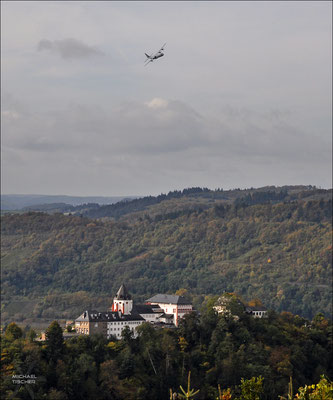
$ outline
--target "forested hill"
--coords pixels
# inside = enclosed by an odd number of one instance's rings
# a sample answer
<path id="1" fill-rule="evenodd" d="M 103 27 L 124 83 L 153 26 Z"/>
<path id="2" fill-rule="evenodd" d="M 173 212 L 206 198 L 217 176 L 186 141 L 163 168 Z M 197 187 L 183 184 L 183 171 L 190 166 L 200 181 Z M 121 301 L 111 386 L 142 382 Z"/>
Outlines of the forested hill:
<path id="1" fill-rule="evenodd" d="M 221 189 L 211 190 L 207 188 L 194 187 L 181 190 L 170 191 L 168 194 L 161 194 L 157 196 L 150 196 L 134 199 L 125 199 L 114 204 L 104 205 L 95 204 L 82 210 L 82 208 L 73 208 L 73 212 L 92 218 L 96 218 L 109 217 L 117 219 L 125 215 L 137 212 L 146 211 L 151 207 L 163 203 L 165 208 L 174 209 L 203 209 L 211 207 L 213 203 L 224 203 L 228 204 L 233 203 L 250 205 L 259 204 L 270 202 L 290 201 L 302 199 L 306 200 L 331 198 L 332 191 L 317 188 L 312 186 L 299 186 L 285 186 L 281 187 L 269 186 L 257 189 L 252 188 L 240 190 L 242 189 L 225 190 Z M 161 212 L 161 209 L 157 207 L 154 211 Z"/>
<path id="2" fill-rule="evenodd" d="M 84 307 L 106 308 L 122 282 L 126 284 L 137 302 L 159 292 L 172 293 L 185 288 L 198 309 L 205 296 L 221 294 L 225 291 L 239 293 L 246 301 L 258 297 L 267 307 L 280 311 L 290 311 L 310 319 L 320 311 L 331 317 L 332 283 L 331 266 L 332 238 L 331 234 L 332 200 L 325 200 L 325 195 L 321 199 L 285 201 L 248 205 L 255 200 L 205 204 L 202 208 L 184 207 L 184 199 L 164 201 L 136 215 L 133 219 L 128 216 L 118 221 L 91 219 L 80 216 L 67 216 L 60 214 L 29 213 L 20 215 L 6 215 L 2 217 L 2 296 L 3 317 L 21 319 L 25 317 L 66 318 L 76 317 Z"/>
<path id="3" fill-rule="evenodd" d="M 267 203 L 288 202 L 301 199 L 306 200 L 329 199 L 332 195 L 332 190 L 319 189 L 314 186 L 299 186 L 285 186 L 281 187 L 269 186 L 258 188 L 225 190 L 221 189 L 211 190 L 207 188 L 195 187 L 172 191 L 167 194 L 161 194 L 157 196 L 148 196 L 136 198 L 130 197 L 84 197 L 56 196 L 39 196 L 35 195 L 29 196 L 1 196 L 3 214 L 13 210 L 21 212 L 36 211 L 51 213 L 70 213 L 74 215 L 82 215 L 91 218 L 106 218 L 118 219 L 126 215 L 137 213 L 146 212 L 157 214 L 170 210 L 208 209 L 213 204 L 228 204 L 233 203 L 250 205 Z M 11 205 L 7 204 L 13 198 Z M 22 207 L 22 203 L 27 205 Z"/>

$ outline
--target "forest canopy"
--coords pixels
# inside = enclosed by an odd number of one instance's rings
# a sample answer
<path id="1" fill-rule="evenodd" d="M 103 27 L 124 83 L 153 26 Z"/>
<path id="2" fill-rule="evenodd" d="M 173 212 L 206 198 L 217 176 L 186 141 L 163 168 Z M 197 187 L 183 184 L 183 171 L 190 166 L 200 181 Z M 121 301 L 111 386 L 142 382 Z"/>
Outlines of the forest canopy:
<path id="1" fill-rule="evenodd" d="M 330 400 L 333 394 L 332 377 L 332 323 L 319 314 L 311 321 L 286 313 L 269 312 L 267 319 L 257 319 L 242 313 L 237 321 L 231 316 L 219 315 L 206 303 L 201 314 L 191 313 L 182 320 L 178 329 L 155 329 L 147 322 L 138 327 L 138 338 L 133 338 L 130 330 L 124 330 L 120 341 L 114 338 L 108 339 L 98 335 L 72 337 L 64 341 L 62 329 L 56 320 L 46 329 L 46 342 L 35 341 L 35 331 L 20 328 L 12 322 L 2 335 L 1 392 L 3 398 L 27 399 L 32 392 L 35 399 L 155 400 L 169 400 L 171 394 L 192 394 L 191 398 L 198 400 L 294 400 Z M 34 384 L 17 386 L 12 380 L 12 376 L 19 373 L 24 374 L 28 371 L 36 377 Z"/>
<path id="2" fill-rule="evenodd" d="M 287 311 L 312 319 L 319 311 L 330 317 L 332 310 L 332 226 L 332 202 L 329 191 L 313 189 L 305 191 L 272 190 L 245 192 L 233 191 L 238 194 L 232 202 L 231 195 L 221 190 L 213 192 L 195 189 L 186 193 L 174 193 L 166 199 L 140 212 L 128 213 L 118 220 L 105 218 L 95 219 L 82 216 L 32 212 L 2 216 L 2 308 L 4 321 L 20 321 L 31 318 L 74 318 L 86 307 L 107 308 L 121 283 L 126 282 L 136 301 L 142 301 L 157 293 L 174 293 L 181 288 L 186 289 L 195 306 L 199 309 L 206 296 L 220 295 L 224 292 L 236 292 L 247 301 L 258 297 L 269 310 Z M 214 201 L 214 197 L 229 196 L 229 200 Z"/>

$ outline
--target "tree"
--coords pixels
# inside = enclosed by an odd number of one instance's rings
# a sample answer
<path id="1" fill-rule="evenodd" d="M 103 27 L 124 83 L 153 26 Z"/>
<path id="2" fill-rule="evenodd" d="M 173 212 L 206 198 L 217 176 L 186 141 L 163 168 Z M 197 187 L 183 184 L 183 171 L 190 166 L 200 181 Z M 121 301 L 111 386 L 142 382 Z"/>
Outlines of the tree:
<path id="1" fill-rule="evenodd" d="M 48 399 L 51 400 L 66 400 L 68 399 L 67 395 L 63 392 L 53 388 L 49 391 L 48 395 Z"/>
<path id="2" fill-rule="evenodd" d="M 194 397 L 200 390 L 191 389 L 190 386 L 190 379 L 191 371 L 189 371 L 188 376 L 187 389 L 186 393 L 185 391 L 181 385 L 180 384 L 180 388 L 182 392 L 183 393 L 178 393 L 178 397 L 182 399 L 189 399 Z"/>
<path id="3" fill-rule="evenodd" d="M 133 332 L 129 327 L 127 324 L 123 330 L 122 329 L 121 336 L 123 340 L 127 345 L 131 346 L 131 343 L 134 337 Z"/>
<path id="4" fill-rule="evenodd" d="M 188 294 L 188 290 L 185 288 L 182 288 L 178 289 L 175 293 L 176 295 L 181 296 L 186 296 Z"/>
<path id="5" fill-rule="evenodd" d="M 185 339 L 188 344 L 189 349 L 193 347 L 198 341 L 200 337 L 200 334 L 199 319 L 196 313 L 194 312 L 190 312 L 192 313 L 187 314 L 180 320 L 179 325 L 179 331 L 181 336 L 185 338 Z"/>
<path id="6" fill-rule="evenodd" d="M 333 383 L 327 379 L 323 374 L 318 384 L 309 385 L 305 385 L 304 387 L 299 388 L 299 390 L 295 397 L 295 400 L 329 400 L 333 398 Z"/>
<path id="7" fill-rule="evenodd" d="M 27 333 L 26 336 L 30 342 L 33 342 L 35 339 L 37 335 L 36 331 L 34 329 L 30 329 Z"/>
<path id="8" fill-rule="evenodd" d="M 258 378 L 254 377 L 250 379 L 241 379 L 241 386 L 240 384 L 241 391 L 241 395 L 239 399 L 237 400 L 260 400 L 260 396 L 263 392 L 263 377 L 259 376 Z"/>
<path id="9" fill-rule="evenodd" d="M 263 305 L 260 299 L 256 298 L 253 299 L 248 302 L 248 306 L 253 307 L 259 307 L 263 306 Z"/>
<path id="10" fill-rule="evenodd" d="M 14 321 L 7 326 L 5 333 L 5 338 L 11 341 L 13 341 L 22 337 L 23 335 L 23 331 Z"/>
<path id="11" fill-rule="evenodd" d="M 64 346 L 63 337 L 63 333 L 62 329 L 57 321 L 53 321 L 50 325 L 46 331 L 46 348 L 48 356 L 50 361 L 55 361 L 60 357 L 63 352 Z"/>
<path id="12" fill-rule="evenodd" d="M 130 400 L 135 398 L 137 387 L 134 386 L 130 381 L 126 380 L 123 381 L 119 379 L 119 369 L 116 364 L 115 360 L 109 360 L 104 362 L 100 366 L 100 375 L 101 387 L 105 395 L 105 400 L 111 400 L 126 399 Z"/>

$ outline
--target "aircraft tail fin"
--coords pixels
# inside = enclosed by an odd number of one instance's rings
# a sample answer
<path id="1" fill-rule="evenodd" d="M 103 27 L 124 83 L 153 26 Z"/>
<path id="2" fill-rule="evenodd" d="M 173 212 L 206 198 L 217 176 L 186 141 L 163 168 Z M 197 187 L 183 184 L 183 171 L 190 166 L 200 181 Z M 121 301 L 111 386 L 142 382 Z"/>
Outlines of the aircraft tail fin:
<path id="1" fill-rule="evenodd" d="M 146 53 L 145 54 L 147 58 L 149 58 L 151 57 Z"/>

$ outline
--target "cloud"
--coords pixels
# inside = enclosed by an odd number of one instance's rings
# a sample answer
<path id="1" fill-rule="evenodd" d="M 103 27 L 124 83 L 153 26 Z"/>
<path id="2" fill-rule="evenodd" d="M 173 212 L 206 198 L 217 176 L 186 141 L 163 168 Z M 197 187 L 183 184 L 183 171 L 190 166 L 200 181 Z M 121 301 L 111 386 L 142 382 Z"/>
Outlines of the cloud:
<path id="1" fill-rule="evenodd" d="M 230 106 L 220 110 L 219 119 L 201 114 L 184 102 L 159 98 L 154 98 L 146 102 L 127 102 L 115 107 L 73 104 L 65 108 L 47 112 L 27 113 L 22 115 L 14 108 L 3 108 L 3 139 L 5 146 L 39 152 L 51 152 L 62 151 L 69 154 L 85 155 L 92 154 L 103 159 L 121 154 L 142 157 L 162 155 L 193 153 L 197 151 L 206 157 L 223 157 L 236 161 L 239 157 L 256 162 L 260 159 L 277 159 L 292 162 L 299 160 L 315 161 L 329 158 L 328 144 L 321 140 L 313 141 L 313 137 L 294 125 L 288 113 L 280 110 L 270 110 L 261 113 L 248 109 L 238 109 Z"/>
<path id="2" fill-rule="evenodd" d="M 76 39 L 68 38 L 69 39 L 58 40 L 52 41 L 44 39 L 39 42 L 37 47 L 38 51 L 49 51 L 53 53 L 58 54 L 64 59 L 73 59 L 77 58 L 79 59 L 86 58 L 103 55 L 104 53 L 96 47 L 90 46 Z"/>
<path id="3" fill-rule="evenodd" d="M 164 100 L 166 99 L 157 98 L 153 98 L 151 101 L 144 103 L 150 108 L 166 108 L 168 105 L 168 101 Z"/>
<path id="4" fill-rule="evenodd" d="M 2 133 L 3 150 L 6 155 L 4 169 L 5 182 L 18 182 L 22 185 L 38 185 L 42 181 L 52 191 L 57 187 L 71 193 L 73 182 L 77 182 L 76 191 L 83 191 L 79 183 L 83 176 L 90 193 L 107 193 L 105 185 L 113 185 L 114 193 L 137 194 L 157 193 L 166 190 L 194 185 L 214 187 L 261 186 L 268 184 L 304 183 L 321 184 L 316 178 L 320 173 L 324 176 L 331 162 L 330 145 L 322 140 L 313 141 L 312 137 L 293 124 L 292 114 L 284 110 L 269 110 L 262 112 L 229 106 L 221 109 L 218 119 L 199 112 L 184 102 L 160 98 L 153 98 L 145 102 L 133 101 L 114 106 L 98 106 L 74 104 L 48 112 L 19 112 L 14 101 L 3 106 Z M 26 176 L 27 182 L 22 181 L 21 176 Z"/>
<path id="5" fill-rule="evenodd" d="M 137 194 L 191 185 L 240 187 L 289 182 L 329 185 L 331 181 L 331 65 L 331 4 L 323 2 L 211 2 L 149 2 L 144 6 L 127 2 L 5 2 L 2 50 L 3 90 L 14 94 L 19 101 L 7 98 L 2 103 L 2 146 L 5 163 L 3 173 L 10 191 L 60 192 L 71 191 L 75 181 L 77 193 L 87 190 L 91 193 Z M 144 68 L 144 51 L 156 51 L 164 41 L 169 42 L 164 58 Z M 55 63 L 56 56 L 67 62 Z"/>

